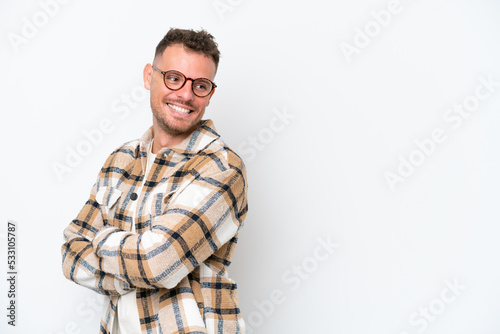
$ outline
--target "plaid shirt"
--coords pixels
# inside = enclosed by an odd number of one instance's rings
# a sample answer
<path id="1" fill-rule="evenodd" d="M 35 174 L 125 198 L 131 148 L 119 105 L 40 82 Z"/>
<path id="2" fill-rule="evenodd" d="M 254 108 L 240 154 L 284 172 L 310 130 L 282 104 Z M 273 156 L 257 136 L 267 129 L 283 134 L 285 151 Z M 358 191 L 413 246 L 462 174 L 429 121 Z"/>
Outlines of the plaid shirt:
<path id="1" fill-rule="evenodd" d="M 65 241 L 62 250 L 64 276 L 73 281 L 109 297 L 109 303 L 101 319 L 100 333 L 112 333 L 118 298 L 135 287 L 142 333 L 245 333 L 245 325 L 239 309 L 236 283 L 228 276 L 227 268 L 231 262 L 239 232 L 247 212 L 247 188 L 245 168 L 241 159 L 223 143 L 210 120 L 205 120 L 196 131 L 174 148 L 161 148 L 148 174 L 144 175 L 147 153 L 147 143 L 153 138 L 152 127 L 140 139 L 126 143 L 111 154 L 106 161 L 91 192 L 90 197 L 77 217 L 64 231 Z M 134 223 L 136 232 L 131 231 Z"/>

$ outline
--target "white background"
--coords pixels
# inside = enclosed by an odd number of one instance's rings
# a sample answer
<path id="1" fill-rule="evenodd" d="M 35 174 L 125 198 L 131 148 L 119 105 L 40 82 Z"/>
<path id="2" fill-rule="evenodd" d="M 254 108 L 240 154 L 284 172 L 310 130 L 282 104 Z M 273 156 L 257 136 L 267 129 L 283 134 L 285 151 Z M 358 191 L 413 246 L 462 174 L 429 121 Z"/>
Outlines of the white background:
<path id="1" fill-rule="evenodd" d="M 215 82 L 219 85 L 206 114 L 216 125 L 224 140 L 246 160 L 249 180 L 249 212 L 229 275 L 238 282 L 242 314 L 254 333 L 412 334 L 417 333 L 500 334 L 500 246 L 499 239 L 500 86 L 493 86 L 492 91 L 466 119 L 445 120 L 451 107 L 473 97 L 482 77 L 500 83 L 500 3 L 493 1 L 402 0 L 383 26 L 373 18 L 389 6 L 390 1 L 319 1 L 207 0 L 185 1 L 66 1 L 46 15 L 40 1 L 0 1 L 0 71 L 1 149 L 0 237 L 2 277 L 6 276 L 6 224 L 9 219 L 18 223 L 17 327 L 6 326 L 7 286 L 3 277 L 0 285 L 1 333 L 97 333 L 100 313 L 98 295 L 64 279 L 61 268 L 62 232 L 83 206 L 99 170 L 108 154 L 124 142 L 139 137 L 152 124 L 148 98 L 140 97 L 143 65 L 153 60 L 154 48 L 170 27 L 206 29 L 216 37 L 223 56 Z M 58 178 L 53 165 L 66 163 L 69 151 L 85 144 L 84 131 L 96 131 L 106 118 L 112 127 L 71 169 Z M 420 163 L 392 188 L 386 178 L 387 172 L 397 174 L 402 158 Z M 429 140 L 434 129 L 441 129 L 447 139 L 429 148 L 425 157 L 415 142 Z M 330 254 L 320 247 L 329 240 L 339 244 Z M 348 57 L 342 51 L 345 42 L 358 50 Z M 367 28 L 372 37 L 362 43 L 360 32 Z M 136 96 L 126 108 L 125 97 Z M 447 286 L 459 284 L 454 294 Z M 290 115 L 286 122 L 275 115 Z M 34 23 L 36 30 L 25 28 Z"/>

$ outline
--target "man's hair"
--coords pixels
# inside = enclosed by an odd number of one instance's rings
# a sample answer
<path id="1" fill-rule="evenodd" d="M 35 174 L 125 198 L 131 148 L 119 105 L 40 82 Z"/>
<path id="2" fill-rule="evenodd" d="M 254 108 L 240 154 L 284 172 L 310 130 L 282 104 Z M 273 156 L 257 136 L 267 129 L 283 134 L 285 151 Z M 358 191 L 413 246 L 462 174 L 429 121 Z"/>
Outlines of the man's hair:
<path id="1" fill-rule="evenodd" d="M 208 57 L 213 59 L 217 70 L 220 56 L 217 44 L 215 41 L 213 36 L 203 29 L 199 31 L 171 28 L 157 46 L 155 53 L 155 59 L 161 56 L 167 47 L 176 44 L 181 44 L 190 51 L 197 53 L 200 53 Z"/>

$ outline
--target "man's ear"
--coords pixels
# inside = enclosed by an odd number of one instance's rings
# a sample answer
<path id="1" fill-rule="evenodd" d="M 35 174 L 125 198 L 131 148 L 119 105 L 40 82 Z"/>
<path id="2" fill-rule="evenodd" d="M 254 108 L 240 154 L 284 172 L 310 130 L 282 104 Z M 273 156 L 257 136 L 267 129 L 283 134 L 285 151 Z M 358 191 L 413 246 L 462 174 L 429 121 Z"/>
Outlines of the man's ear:
<path id="1" fill-rule="evenodd" d="M 148 90 L 150 90 L 151 87 L 151 83 L 153 74 L 153 70 L 152 65 L 148 63 L 145 67 L 143 71 L 143 75 L 144 87 Z"/>
<path id="2" fill-rule="evenodd" d="M 212 97 L 215 92 L 216 88 L 215 89 L 214 87 L 212 91 L 208 97 L 208 101 L 206 106 L 208 106 L 210 103 L 210 101 Z"/>

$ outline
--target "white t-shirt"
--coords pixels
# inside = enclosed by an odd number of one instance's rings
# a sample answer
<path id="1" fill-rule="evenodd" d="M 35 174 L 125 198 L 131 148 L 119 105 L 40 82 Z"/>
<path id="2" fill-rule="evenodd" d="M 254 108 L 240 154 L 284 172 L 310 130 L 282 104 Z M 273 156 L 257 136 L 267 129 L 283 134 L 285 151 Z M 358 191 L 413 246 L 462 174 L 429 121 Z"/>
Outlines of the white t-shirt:
<path id="1" fill-rule="evenodd" d="M 139 318 L 139 312 L 137 307 L 136 294 L 136 289 L 134 289 L 118 298 L 116 314 L 114 321 L 112 334 L 141 334 L 141 330 Z M 148 145 L 147 155 L 147 159 L 145 175 L 141 188 L 141 193 L 147 176 L 156 157 L 156 155 L 152 153 L 153 138 Z M 135 218 L 137 206 L 133 208 L 133 215 Z M 135 232 L 135 223 L 132 226 L 132 231 Z"/>

